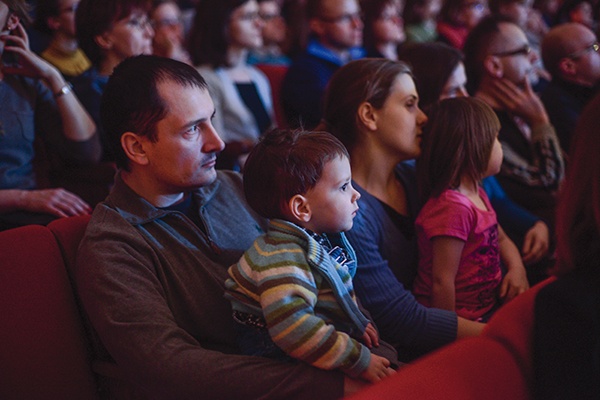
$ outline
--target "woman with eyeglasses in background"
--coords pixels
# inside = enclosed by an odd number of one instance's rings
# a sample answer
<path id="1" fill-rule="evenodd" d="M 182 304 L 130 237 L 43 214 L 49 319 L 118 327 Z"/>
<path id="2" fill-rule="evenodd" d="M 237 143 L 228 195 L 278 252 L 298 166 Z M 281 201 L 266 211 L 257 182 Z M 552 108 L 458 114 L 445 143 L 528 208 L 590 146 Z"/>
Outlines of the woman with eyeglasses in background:
<path id="1" fill-rule="evenodd" d="M 73 86 L 79 98 L 94 120 L 98 127 L 104 150 L 104 160 L 113 160 L 112 156 L 103 133 L 100 118 L 100 102 L 102 93 L 110 75 L 115 67 L 127 57 L 143 54 L 152 54 L 152 38 L 154 33 L 148 18 L 150 4 L 148 0 L 81 0 L 75 16 L 77 36 L 79 44 L 91 61 L 93 66 L 87 71 L 73 80 Z"/>
<path id="2" fill-rule="evenodd" d="M 149 15 L 151 24 L 154 30 L 153 47 L 153 54 L 159 56 L 170 58 L 190 64 L 191 64 L 191 58 L 185 47 L 184 28 L 181 15 L 181 11 L 176 1 L 172 0 L 153 0 L 151 9 Z"/>
<path id="3" fill-rule="evenodd" d="M 189 49 L 193 63 L 208 84 L 211 97 L 215 105 L 214 127 L 227 146 L 217 160 L 218 169 L 241 169 L 245 158 L 263 132 L 273 127 L 274 113 L 270 85 L 265 75 L 255 67 L 247 63 L 248 51 L 259 47 L 263 44 L 261 29 L 263 25 L 257 0 L 202 0 L 198 5 L 189 39 Z"/>

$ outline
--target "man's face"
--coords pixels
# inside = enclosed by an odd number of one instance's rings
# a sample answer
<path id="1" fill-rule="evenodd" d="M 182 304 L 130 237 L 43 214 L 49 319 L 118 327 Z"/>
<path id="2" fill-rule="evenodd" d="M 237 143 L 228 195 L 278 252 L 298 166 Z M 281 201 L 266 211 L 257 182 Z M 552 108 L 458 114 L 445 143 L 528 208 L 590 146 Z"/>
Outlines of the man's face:
<path id="1" fill-rule="evenodd" d="M 149 179 L 155 183 L 158 191 L 165 195 L 175 194 L 204 186 L 213 182 L 216 178 L 215 163 L 217 154 L 224 149 L 224 144 L 212 125 L 211 119 L 214 113 L 214 105 L 207 90 L 189 86 L 184 86 L 169 80 L 158 84 L 158 92 L 164 100 L 168 115 L 157 124 L 157 139 L 154 143 L 146 137 L 140 137 L 147 159 L 147 170 L 150 174 Z"/>
<path id="2" fill-rule="evenodd" d="M 502 69 L 502 77 L 519 86 L 523 86 L 527 78 L 531 80 L 533 74 L 535 74 L 532 63 L 535 56 L 529 47 L 528 41 L 523 31 L 516 25 L 512 23 L 501 23 L 499 26 L 500 34 L 496 39 L 494 44 L 491 48 L 491 54 L 497 57 Z"/>
<path id="3" fill-rule="evenodd" d="M 600 82 L 600 54 L 598 51 L 596 35 L 588 28 L 580 24 L 573 24 L 571 28 L 564 33 L 570 45 L 567 57 L 574 67 L 573 69 L 575 76 L 572 77 L 572 80 L 579 84 L 587 86 L 592 86 Z"/>
<path id="4" fill-rule="evenodd" d="M 321 12 L 319 16 L 311 20 L 312 29 L 319 37 L 322 44 L 328 47 L 339 50 L 345 50 L 362 45 L 363 31 L 363 23 L 361 17 L 359 3 L 355 0 L 322 0 Z"/>

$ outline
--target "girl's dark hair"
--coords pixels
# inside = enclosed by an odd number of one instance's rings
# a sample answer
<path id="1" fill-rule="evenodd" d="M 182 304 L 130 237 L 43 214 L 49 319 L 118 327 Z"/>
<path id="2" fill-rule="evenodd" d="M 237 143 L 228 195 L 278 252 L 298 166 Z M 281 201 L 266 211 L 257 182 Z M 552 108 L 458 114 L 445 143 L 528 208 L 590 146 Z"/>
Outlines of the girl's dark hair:
<path id="1" fill-rule="evenodd" d="M 499 120 L 493 110 L 484 102 L 472 97 L 457 97 L 443 100 L 432 105 L 429 110 L 428 121 L 424 128 L 422 139 L 422 152 L 417 161 L 417 178 L 420 194 L 423 200 L 438 196 L 447 189 L 459 187 L 462 177 L 466 177 L 474 182 L 478 182 L 483 178 L 488 166 L 493 146 L 500 128 Z"/>
<path id="2" fill-rule="evenodd" d="M 351 153 L 357 141 L 358 129 L 358 108 L 363 102 L 367 102 L 377 109 L 381 109 L 389 96 L 392 85 L 398 76 L 402 74 L 407 74 L 411 75 L 411 71 L 407 64 L 382 58 L 364 58 L 348 63 L 335 72 L 328 84 L 324 99 L 324 105 L 323 120 L 317 129 L 328 131 L 338 138 Z"/>
<path id="3" fill-rule="evenodd" d="M 276 129 L 267 133 L 250 153 L 244 166 L 244 189 L 247 202 L 257 213 L 266 218 L 286 218 L 287 211 L 287 204 L 292 197 L 298 194 L 303 195 L 316 185 L 322 175 L 325 164 L 338 157 L 349 157 L 347 150 L 339 140 L 327 132 L 292 130 L 280 130 Z"/>
<path id="4" fill-rule="evenodd" d="M 455 69 L 463 59 L 463 55 L 459 50 L 444 43 L 438 42 L 429 42 L 425 43 L 412 43 L 401 47 L 398 58 L 410 65 L 413 72 L 416 88 L 419 95 L 419 105 L 421 109 L 426 110 L 432 104 L 437 102 L 448 80 Z"/>
<path id="5" fill-rule="evenodd" d="M 207 64 L 214 68 L 228 66 L 227 53 L 229 45 L 229 37 L 228 33 L 231 16 L 235 9 L 250 1 L 248 0 L 201 0 L 197 6 L 192 28 L 189 34 L 188 49 L 194 65 L 200 65 Z"/>

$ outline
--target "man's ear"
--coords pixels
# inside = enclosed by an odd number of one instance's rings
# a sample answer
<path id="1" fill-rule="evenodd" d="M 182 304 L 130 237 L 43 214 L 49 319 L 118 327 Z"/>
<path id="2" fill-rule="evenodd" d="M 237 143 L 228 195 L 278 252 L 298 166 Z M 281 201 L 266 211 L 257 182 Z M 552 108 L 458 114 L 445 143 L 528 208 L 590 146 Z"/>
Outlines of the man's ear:
<path id="1" fill-rule="evenodd" d="M 147 165 L 149 161 L 146 153 L 144 149 L 144 144 L 147 139 L 136 134 L 131 132 L 125 132 L 121 137 L 121 145 L 127 157 L 134 163 L 141 165 Z"/>
<path id="2" fill-rule="evenodd" d="M 303 195 L 297 194 L 292 197 L 289 201 L 288 206 L 291 216 L 292 217 L 297 220 L 297 222 L 305 223 L 309 222 L 312 216 L 311 208 L 309 203 L 307 199 Z"/>
<path id="3" fill-rule="evenodd" d="M 364 102 L 359 105 L 357 112 L 357 117 L 362 124 L 369 129 L 373 131 L 377 129 L 377 116 L 375 108 L 368 102 Z"/>
<path id="4" fill-rule="evenodd" d="M 323 25 L 323 21 L 322 21 L 317 18 L 311 18 L 309 21 L 309 30 L 314 33 L 319 37 L 323 36 L 325 31 L 325 29 Z"/>
<path id="5" fill-rule="evenodd" d="M 576 75 L 576 63 L 570 58 L 564 57 L 566 58 L 563 58 L 559 61 L 558 68 L 561 74 L 565 76 L 572 77 Z"/>
<path id="6" fill-rule="evenodd" d="M 486 72 L 490 75 L 496 78 L 503 78 L 503 65 L 498 56 L 489 55 L 485 57 L 483 62 L 483 66 Z"/>

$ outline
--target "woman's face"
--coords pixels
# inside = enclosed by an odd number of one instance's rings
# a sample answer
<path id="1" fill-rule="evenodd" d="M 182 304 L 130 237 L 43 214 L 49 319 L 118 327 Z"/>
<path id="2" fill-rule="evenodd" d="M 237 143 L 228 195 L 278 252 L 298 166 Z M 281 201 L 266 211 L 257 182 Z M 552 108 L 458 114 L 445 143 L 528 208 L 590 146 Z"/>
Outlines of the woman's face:
<path id="1" fill-rule="evenodd" d="M 375 111 L 377 134 L 372 136 L 379 141 L 380 148 L 385 152 L 389 152 L 400 161 L 417 158 L 421 152 L 420 147 L 422 128 L 428 119 L 418 106 L 418 96 L 412 76 L 404 73 L 398 75 L 391 87 L 390 93 L 382 108 Z"/>
<path id="2" fill-rule="evenodd" d="M 264 24 L 260 16 L 258 3 L 254 0 L 250 0 L 235 9 L 231 15 L 229 26 L 229 40 L 230 46 L 247 49 L 259 48 L 263 45 L 262 30 Z"/>
<path id="3" fill-rule="evenodd" d="M 372 28 L 376 41 L 380 43 L 394 43 L 398 44 L 404 42 L 405 38 L 404 25 L 399 8 L 394 2 L 389 2 L 383 9 L 381 14 L 378 19 L 373 22 Z"/>
<path id="4" fill-rule="evenodd" d="M 112 58 L 120 60 L 133 56 L 144 54 L 152 54 L 152 40 L 154 33 L 147 14 L 141 10 L 134 10 L 129 16 L 115 22 L 112 28 L 103 35 L 104 42 L 104 47 L 108 53 L 112 53 Z"/>
<path id="5" fill-rule="evenodd" d="M 452 73 L 449 77 L 440 95 L 439 100 L 442 100 L 448 98 L 460 97 L 464 97 L 468 96 L 468 91 L 467 93 L 466 86 L 467 80 L 463 63 L 459 62 Z"/>

